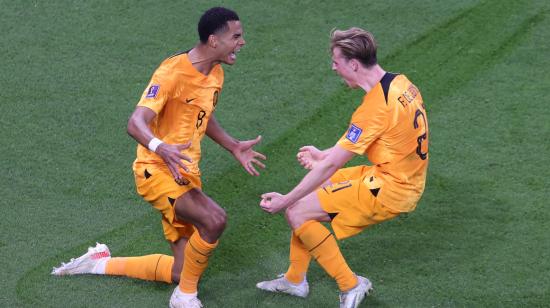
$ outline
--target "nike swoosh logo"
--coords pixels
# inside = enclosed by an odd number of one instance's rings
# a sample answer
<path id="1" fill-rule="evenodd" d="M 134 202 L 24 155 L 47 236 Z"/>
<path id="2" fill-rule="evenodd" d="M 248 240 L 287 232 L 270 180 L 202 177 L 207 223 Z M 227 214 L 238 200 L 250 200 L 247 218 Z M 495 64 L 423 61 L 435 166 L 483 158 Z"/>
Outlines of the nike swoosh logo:
<path id="1" fill-rule="evenodd" d="M 189 103 L 196 99 L 197 98 L 194 98 L 190 99 L 186 99 L 186 103 Z"/>

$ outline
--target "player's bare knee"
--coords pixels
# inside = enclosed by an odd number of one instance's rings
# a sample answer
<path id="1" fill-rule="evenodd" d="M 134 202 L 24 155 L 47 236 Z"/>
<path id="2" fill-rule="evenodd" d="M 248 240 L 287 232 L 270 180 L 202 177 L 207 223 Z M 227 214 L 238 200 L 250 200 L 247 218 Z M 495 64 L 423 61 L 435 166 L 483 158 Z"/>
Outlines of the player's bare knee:
<path id="1" fill-rule="evenodd" d="M 291 224 L 291 223 L 293 212 L 291 207 L 287 207 L 285 210 L 284 214 L 285 218 L 289 225 Z"/>
<path id="2" fill-rule="evenodd" d="M 221 211 L 217 211 L 213 216 L 212 214 L 213 223 L 214 227 L 220 231 L 220 234 L 225 229 L 227 221 L 227 217 L 226 212 L 222 209 L 219 210 Z"/>
<path id="3" fill-rule="evenodd" d="M 303 219 L 300 214 L 300 210 L 299 212 L 296 207 L 288 207 L 285 211 L 285 217 L 290 227 L 294 230 L 300 227 L 303 223 Z"/>
<path id="4" fill-rule="evenodd" d="M 222 234 L 225 229 L 227 221 L 227 217 L 225 212 L 222 208 L 218 211 L 214 211 L 209 217 L 204 226 L 204 232 L 209 236 L 214 238 L 218 238 Z"/>

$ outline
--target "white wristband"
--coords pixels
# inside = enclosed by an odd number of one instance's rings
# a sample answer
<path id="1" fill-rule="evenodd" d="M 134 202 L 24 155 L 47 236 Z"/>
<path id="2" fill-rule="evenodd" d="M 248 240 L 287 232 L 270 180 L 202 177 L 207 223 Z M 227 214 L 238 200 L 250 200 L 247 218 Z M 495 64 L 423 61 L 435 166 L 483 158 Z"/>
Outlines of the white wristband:
<path id="1" fill-rule="evenodd" d="M 148 145 L 149 150 L 153 151 L 151 152 L 156 152 L 156 148 L 157 149 L 159 145 L 163 143 L 163 141 L 155 137 L 151 139 Z"/>

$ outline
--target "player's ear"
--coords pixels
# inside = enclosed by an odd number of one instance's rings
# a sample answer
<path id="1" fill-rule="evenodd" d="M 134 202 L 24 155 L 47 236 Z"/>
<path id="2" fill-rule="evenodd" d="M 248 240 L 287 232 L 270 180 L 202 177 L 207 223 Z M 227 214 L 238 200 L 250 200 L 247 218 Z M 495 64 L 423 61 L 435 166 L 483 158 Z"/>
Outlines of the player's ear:
<path id="1" fill-rule="evenodd" d="M 218 37 L 217 39 L 216 35 L 212 34 L 208 37 L 208 41 L 207 41 L 209 46 L 213 48 L 216 48 L 218 43 Z"/>
<path id="2" fill-rule="evenodd" d="M 355 71 L 357 71 L 359 67 L 359 63 L 358 60 L 354 59 L 351 59 L 351 64 L 353 71 L 357 72 Z"/>

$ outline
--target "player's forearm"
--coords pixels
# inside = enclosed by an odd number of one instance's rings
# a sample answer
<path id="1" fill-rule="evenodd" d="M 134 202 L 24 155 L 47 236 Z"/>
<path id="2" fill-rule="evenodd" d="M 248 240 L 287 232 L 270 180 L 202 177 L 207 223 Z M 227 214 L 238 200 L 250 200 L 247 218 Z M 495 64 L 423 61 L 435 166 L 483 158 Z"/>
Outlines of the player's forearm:
<path id="1" fill-rule="evenodd" d="M 207 136 L 224 148 L 230 152 L 234 150 L 239 141 L 229 135 L 219 124 L 213 114 L 208 123 L 206 131 Z"/>
<path id="2" fill-rule="evenodd" d="M 335 146 L 328 148 L 320 152 L 322 152 L 322 159 L 324 159 L 329 156 L 329 155 L 331 151 L 334 147 Z"/>
<path id="3" fill-rule="evenodd" d="M 302 180 L 294 189 L 285 196 L 287 205 L 291 205 L 312 192 L 325 182 L 337 171 L 340 166 L 335 163 L 325 159 L 315 166 Z"/>

